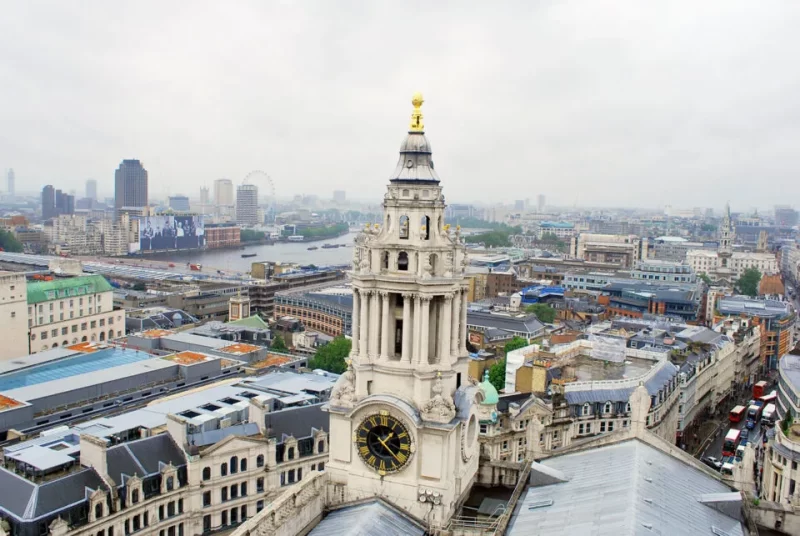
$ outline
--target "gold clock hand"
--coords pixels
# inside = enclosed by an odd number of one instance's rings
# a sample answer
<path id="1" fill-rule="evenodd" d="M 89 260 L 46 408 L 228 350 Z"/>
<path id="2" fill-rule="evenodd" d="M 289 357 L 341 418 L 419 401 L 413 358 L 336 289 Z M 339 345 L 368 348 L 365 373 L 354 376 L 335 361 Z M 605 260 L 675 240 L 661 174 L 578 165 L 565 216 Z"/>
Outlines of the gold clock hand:
<path id="1" fill-rule="evenodd" d="M 391 433 L 386 439 L 381 439 L 383 438 L 378 437 L 378 440 L 385 449 L 399 462 L 400 462 L 400 460 L 397 456 L 387 445 L 385 441 L 389 441 L 387 440 L 391 437 Z"/>

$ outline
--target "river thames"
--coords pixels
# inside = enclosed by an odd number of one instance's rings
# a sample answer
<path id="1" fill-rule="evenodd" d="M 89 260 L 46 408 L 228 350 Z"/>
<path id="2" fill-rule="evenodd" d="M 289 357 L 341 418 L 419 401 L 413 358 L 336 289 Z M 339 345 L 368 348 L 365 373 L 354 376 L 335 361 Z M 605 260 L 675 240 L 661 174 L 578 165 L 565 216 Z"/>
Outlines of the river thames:
<path id="1" fill-rule="evenodd" d="M 295 243 L 282 242 L 271 245 L 258 245 L 248 246 L 244 249 L 207 250 L 203 251 L 189 251 L 154 257 L 153 261 L 181 263 L 202 263 L 204 272 L 213 268 L 229 271 L 242 272 L 249 272 L 252 262 L 261 261 L 271 261 L 275 262 L 322 265 L 349 264 L 352 259 L 352 246 L 357 233 L 350 233 L 337 238 L 305 243 L 301 242 Z M 323 249 L 321 245 L 326 244 L 344 244 L 347 246 L 328 249 Z M 253 257 L 242 258 L 242 254 L 257 254 Z M 318 249 L 309 252 L 308 247 L 317 247 Z M 147 265 L 148 259 L 142 259 L 141 263 Z"/>

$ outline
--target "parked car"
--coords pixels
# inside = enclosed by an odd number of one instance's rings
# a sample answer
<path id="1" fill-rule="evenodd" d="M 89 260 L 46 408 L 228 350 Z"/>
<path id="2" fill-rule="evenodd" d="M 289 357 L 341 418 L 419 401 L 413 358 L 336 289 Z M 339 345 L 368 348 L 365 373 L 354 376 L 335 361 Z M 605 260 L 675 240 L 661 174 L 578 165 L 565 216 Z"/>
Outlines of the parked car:
<path id="1" fill-rule="evenodd" d="M 702 462 L 711 468 L 717 471 L 721 471 L 723 464 L 720 460 L 714 457 L 709 456 L 702 459 Z"/>

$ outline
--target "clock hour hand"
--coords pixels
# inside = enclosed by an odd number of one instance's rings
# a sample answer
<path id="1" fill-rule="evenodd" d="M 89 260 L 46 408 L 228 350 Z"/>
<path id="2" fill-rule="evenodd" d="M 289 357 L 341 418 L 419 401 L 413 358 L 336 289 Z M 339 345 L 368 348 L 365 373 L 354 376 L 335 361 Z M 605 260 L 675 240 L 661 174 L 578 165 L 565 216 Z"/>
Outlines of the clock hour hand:
<path id="1" fill-rule="evenodd" d="M 390 439 L 393 434 L 390 433 L 385 439 L 378 437 L 378 440 L 385 449 L 399 462 L 401 462 L 400 461 L 396 454 L 387 446 L 386 442 Z"/>

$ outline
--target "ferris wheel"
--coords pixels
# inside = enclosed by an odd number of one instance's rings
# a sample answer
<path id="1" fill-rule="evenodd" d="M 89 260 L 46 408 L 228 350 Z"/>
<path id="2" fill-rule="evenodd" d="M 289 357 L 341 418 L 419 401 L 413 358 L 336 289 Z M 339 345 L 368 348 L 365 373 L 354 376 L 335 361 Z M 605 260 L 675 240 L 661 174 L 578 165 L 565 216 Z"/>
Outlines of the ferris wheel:
<path id="1" fill-rule="evenodd" d="M 269 175 L 263 171 L 259 170 L 254 170 L 247 174 L 241 183 L 258 186 L 260 199 L 266 198 L 266 204 L 259 206 L 264 206 L 267 213 L 272 212 L 275 205 L 275 190 L 273 182 Z"/>

